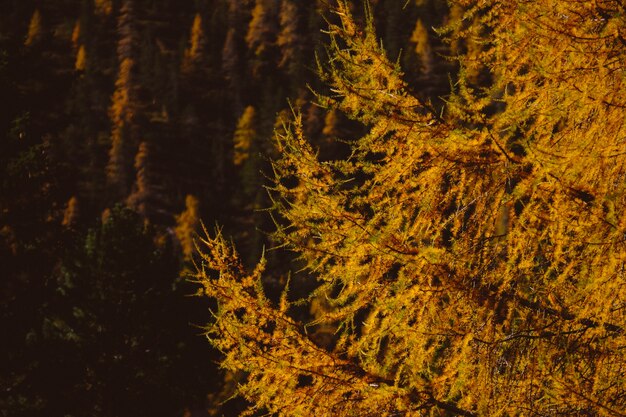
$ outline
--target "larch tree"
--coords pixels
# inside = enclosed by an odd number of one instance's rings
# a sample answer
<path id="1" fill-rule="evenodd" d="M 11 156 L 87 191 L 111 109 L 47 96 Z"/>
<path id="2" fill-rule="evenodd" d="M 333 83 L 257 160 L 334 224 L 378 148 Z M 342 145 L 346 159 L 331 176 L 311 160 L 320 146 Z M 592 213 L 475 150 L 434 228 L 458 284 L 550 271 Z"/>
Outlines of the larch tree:
<path id="1" fill-rule="evenodd" d="M 185 261 L 190 261 L 194 252 L 194 248 L 193 237 L 200 223 L 200 218 L 199 214 L 200 210 L 199 200 L 194 195 L 187 195 L 185 201 L 185 210 L 180 214 L 176 216 L 176 222 L 175 233 L 181 248 L 182 253 Z"/>
<path id="2" fill-rule="evenodd" d="M 39 9 L 35 9 L 29 23 L 28 30 L 24 43 L 27 47 L 35 44 L 41 39 L 43 32 L 41 14 Z"/>
<path id="3" fill-rule="evenodd" d="M 127 205 L 145 217 L 148 217 L 155 212 L 155 207 L 159 198 L 158 187 L 158 183 L 154 178 L 154 169 L 151 163 L 153 150 L 151 145 L 144 140 L 139 146 L 135 159 L 134 165 L 136 172 L 135 181 L 131 192 L 126 201 Z"/>
<path id="4" fill-rule="evenodd" d="M 411 42 L 416 45 L 414 50 L 419 59 L 421 72 L 428 75 L 433 69 L 433 53 L 430 45 L 428 32 L 421 19 L 418 19 L 414 30 L 411 37 Z"/>
<path id="5" fill-rule="evenodd" d="M 202 19 L 199 13 L 196 12 L 192 25 L 190 33 L 189 44 L 187 48 L 185 49 L 181 68 L 183 72 L 188 73 L 195 69 L 197 66 L 202 64 L 203 57 L 205 53 L 206 43 L 205 35 L 204 33 Z"/>
<path id="6" fill-rule="evenodd" d="M 234 133 L 233 142 L 233 164 L 238 167 L 243 165 L 249 158 L 257 136 L 256 125 L 257 123 L 256 118 L 257 118 L 254 106 L 247 106 L 237 123 L 236 129 Z"/>
<path id="7" fill-rule="evenodd" d="M 275 59 L 276 40 L 278 29 L 278 3 L 273 0 L 255 0 L 254 7 L 251 13 L 251 17 L 245 39 L 252 61 L 251 66 L 252 75 L 256 78 L 260 76 L 267 65 Z"/>
<path id="8" fill-rule="evenodd" d="M 290 0 L 282 0 L 280 6 L 279 18 L 280 26 L 280 31 L 277 37 L 277 44 L 280 49 L 280 59 L 278 66 L 286 69 L 289 74 L 297 75 L 302 59 L 302 50 L 305 44 L 305 41 L 300 31 L 301 19 L 297 3 Z"/>
<path id="9" fill-rule="evenodd" d="M 111 14 L 113 10 L 113 1 L 111 0 L 94 0 L 94 4 L 95 12 L 100 15 L 106 16 Z"/>
<path id="10" fill-rule="evenodd" d="M 87 61 L 86 50 L 84 45 L 80 45 L 76 54 L 75 65 L 75 69 L 78 71 L 83 71 L 85 70 L 87 65 Z"/>
<path id="11" fill-rule="evenodd" d="M 118 197 L 127 195 L 132 177 L 133 155 L 138 145 L 137 117 L 139 102 L 137 95 L 136 66 L 135 58 L 137 37 L 134 19 L 134 1 L 126 0 L 122 5 L 118 19 L 117 30 L 119 36 L 117 48 L 117 53 L 119 64 L 119 68 L 109 113 L 111 124 L 111 147 L 109 151 L 109 159 L 107 167 L 107 179 L 112 192 Z"/>
<path id="12" fill-rule="evenodd" d="M 252 272 L 245 270 L 233 246 L 218 233 L 200 240 L 202 260 L 197 276 L 207 294 L 219 303 L 206 334 L 224 354 L 222 367 L 247 374 L 238 391 L 252 404 L 247 412 L 286 416 L 444 416 L 577 415 L 620 416 L 626 414 L 626 316 L 626 155 L 624 151 L 626 94 L 622 72 L 626 58 L 624 13 L 618 2 L 464 0 L 457 2 L 463 22 L 450 22 L 450 42 L 479 45 L 466 57 L 459 52 L 461 70 L 444 113 L 435 112 L 410 93 L 399 67 L 387 58 L 376 36 L 369 11 L 362 27 L 352 20 L 349 4 L 340 1 L 334 11 L 341 22 L 330 25 L 330 60 L 321 74 L 333 95 L 319 96 L 320 104 L 362 124 L 368 133 L 349 142 L 349 158 L 322 160 L 304 136 L 299 113 L 275 138 L 280 158 L 273 163 L 274 181 L 270 188 L 277 227 L 276 242 L 295 252 L 318 287 L 307 298 L 294 300 L 287 287 L 279 298 L 264 294 L 263 277 L 267 275 L 263 258 Z M 302 304 L 325 301 L 312 322 L 302 319 Z M 312 337 L 317 328 L 336 328 L 333 340 L 321 344 Z M 484 68 L 478 85 L 475 71 L 465 78 L 464 68 Z"/>

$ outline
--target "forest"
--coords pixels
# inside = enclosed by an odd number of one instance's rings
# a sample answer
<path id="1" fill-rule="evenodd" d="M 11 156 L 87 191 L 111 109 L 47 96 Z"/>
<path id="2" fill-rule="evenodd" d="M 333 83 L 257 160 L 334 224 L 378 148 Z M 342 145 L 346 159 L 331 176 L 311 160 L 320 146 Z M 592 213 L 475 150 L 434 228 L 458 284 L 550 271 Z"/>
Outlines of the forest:
<path id="1" fill-rule="evenodd" d="M 0 22 L 0 342 L 0 415 L 4 417 L 242 416 L 626 416 L 626 123 L 626 8 L 620 0 L 303 0 L 3 0 Z"/>

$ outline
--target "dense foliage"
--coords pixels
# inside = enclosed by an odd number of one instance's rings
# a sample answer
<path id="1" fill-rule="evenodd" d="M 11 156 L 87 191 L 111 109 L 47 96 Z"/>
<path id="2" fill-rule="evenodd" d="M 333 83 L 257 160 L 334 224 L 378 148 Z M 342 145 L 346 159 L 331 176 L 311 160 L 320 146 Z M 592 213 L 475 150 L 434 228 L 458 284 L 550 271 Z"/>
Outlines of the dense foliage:
<path id="1" fill-rule="evenodd" d="M 316 97 L 321 106 L 352 119 L 364 133 L 341 141 L 343 152 L 325 156 L 322 145 L 309 141 L 301 111 L 275 135 L 278 155 L 273 163 L 272 211 L 277 227 L 275 242 L 295 252 L 306 273 L 294 277 L 279 298 L 266 292 L 267 275 L 273 273 L 264 259 L 249 272 L 222 233 L 202 240 L 203 259 L 198 274 L 207 294 L 219 302 L 207 334 L 224 354 L 223 368 L 246 373 L 238 392 L 252 403 L 248 411 L 287 416 L 553 415 L 618 416 L 626 414 L 625 296 L 626 171 L 623 71 L 626 55 L 624 8 L 619 1 L 453 1 L 448 20 L 439 32 L 459 66 L 443 108 L 412 90 L 414 86 L 374 33 L 375 16 L 368 8 L 363 19 L 353 17 L 349 3 L 339 2 L 329 23 L 329 60 L 320 67 L 328 88 Z M 423 44 L 424 26 L 417 25 L 413 34 L 422 73 L 433 71 L 431 43 Z M 311 293 L 302 298 L 293 295 L 305 281 L 314 282 Z"/>

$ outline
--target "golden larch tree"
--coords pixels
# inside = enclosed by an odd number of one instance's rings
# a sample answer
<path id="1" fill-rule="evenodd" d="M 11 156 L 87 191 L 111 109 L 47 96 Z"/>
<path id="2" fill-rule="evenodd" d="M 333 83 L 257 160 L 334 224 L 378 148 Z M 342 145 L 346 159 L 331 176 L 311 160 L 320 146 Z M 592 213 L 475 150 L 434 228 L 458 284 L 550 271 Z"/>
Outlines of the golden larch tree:
<path id="1" fill-rule="evenodd" d="M 190 33 L 189 44 L 184 53 L 182 65 L 182 72 L 189 72 L 196 68 L 201 63 L 204 56 L 206 44 L 206 40 L 203 28 L 202 18 L 199 13 L 195 13 Z"/>
<path id="2" fill-rule="evenodd" d="M 372 16 L 367 9 L 364 27 L 353 22 L 347 2 L 339 2 L 335 10 L 339 23 L 330 25 L 330 60 L 321 74 L 333 96 L 318 96 L 321 105 L 344 114 L 363 125 L 367 134 L 346 143 L 352 148 L 348 158 L 321 160 L 303 133 L 300 113 L 275 138 L 280 157 L 273 164 L 274 181 L 270 188 L 277 227 L 274 239 L 297 254 L 318 288 L 304 300 L 292 300 L 288 287 L 278 300 L 264 294 L 265 259 L 252 271 L 245 270 L 234 248 L 219 234 L 201 239 L 203 261 L 196 277 L 219 304 L 207 332 L 213 344 L 224 353 L 223 368 L 247 373 L 238 392 L 252 403 L 248 411 L 284 416 L 444 416 L 577 415 L 620 416 L 626 414 L 626 243 L 626 154 L 624 150 L 626 99 L 622 71 L 626 57 L 624 12 L 616 2 L 466 0 L 457 2 L 463 23 L 453 22 L 442 32 L 460 45 L 477 45 L 460 52 L 461 71 L 443 113 L 436 113 L 410 93 L 399 67 L 387 58 L 374 32 Z M 313 321 L 303 321 L 298 308 L 325 299 Z M 313 337 L 316 328 L 336 328 L 332 343 L 321 343 Z"/>
<path id="3" fill-rule="evenodd" d="M 107 166 L 107 180 L 113 193 L 119 197 L 126 196 L 129 192 L 132 175 L 133 161 L 133 156 L 139 144 L 136 119 L 138 115 L 139 105 L 137 94 L 136 67 L 135 58 L 137 37 L 135 25 L 134 4 L 133 0 L 126 0 L 122 5 L 117 27 L 118 35 L 117 53 L 119 64 L 118 73 L 109 111 L 109 116 L 111 123 L 111 147 L 109 151 L 109 160 Z"/>
<path id="4" fill-rule="evenodd" d="M 29 23 L 28 30 L 24 43 L 25 46 L 30 46 L 34 44 L 41 39 L 43 32 L 41 14 L 39 9 L 35 9 L 32 15 Z"/>
<path id="5" fill-rule="evenodd" d="M 199 201 L 194 195 L 187 195 L 185 201 L 185 210 L 180 214 L 176 216 L 176 222 L 175 233 L 180 245 L 183 256 L 186 261 L 190 261 L 194 252 L 194 237 L 200 224 Z"/>
<path id="6" fill-rule="evenodd" d="M 235 166 L 241 166 L 244 162 L 250 158 L 250 153 L 257 135 L 256 126 L 256 111 L 254 106 L 247 106 L 238 121 L 233 140 L 233 162 Z"/>

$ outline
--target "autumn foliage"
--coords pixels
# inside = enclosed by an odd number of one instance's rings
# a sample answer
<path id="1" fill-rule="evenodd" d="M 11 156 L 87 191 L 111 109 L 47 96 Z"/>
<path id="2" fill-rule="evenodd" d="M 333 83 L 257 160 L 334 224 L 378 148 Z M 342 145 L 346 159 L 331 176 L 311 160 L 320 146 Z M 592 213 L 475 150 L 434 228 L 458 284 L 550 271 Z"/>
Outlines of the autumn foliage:
<path id="1" fill-rule="evenodd" d="M 620 2 L 464 0 L 454 6 L 461 17 L 439 29 L 459 67 L 443 111 L 436 111 L 408 88 L 399 65 L 386 54 L 375 33 L 370 13 L 358 24 L 346 3 L 339 2 L 328 30 L 331 38 L 328 62 L 320 67 L 330 93 L 317 98 L 328 111 L 339 111 L 364 127 L 365 134 L 346 143 L 350 150 L 345 158 L 322 160 L 316 148 L 304 137 L 300 113 L 274 138 L 280 157 L 273 163 L 272 212 L 278 227 L 274 240 L 297 254 L 316 289 L 307 297 L 295 300 L 288 285 L 278 300 L 268 296 L 264 291 L 265 259 L 252 272 L 245 270 L 233 246 L 219 234 L 198 241 L 202 257 L 197 276 L 206 294 L 219 302 L 207 334 L 224 355 L 223 368 L 246 373 L 238 392 L 251 403 L 249 411 L 285 416 L 399 416 L 622 415 L 626 414 L 625 343 L 626 181 L 624 64 L 626 53 L 624 10 Z M 305 319 L 298 312 L 321 299 L 326 306 Z M 334 329 L 329 342 L 314 337 L 321 327 Z M 426 29 L 417 27 L 414 41 L 419 49 Z"/>

